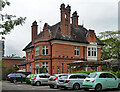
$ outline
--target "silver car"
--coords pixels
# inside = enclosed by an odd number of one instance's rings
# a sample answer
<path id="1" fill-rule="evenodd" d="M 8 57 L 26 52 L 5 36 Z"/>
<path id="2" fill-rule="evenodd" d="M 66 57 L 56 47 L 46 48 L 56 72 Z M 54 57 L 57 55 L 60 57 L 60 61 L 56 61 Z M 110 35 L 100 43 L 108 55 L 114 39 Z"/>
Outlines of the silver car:
<path id="1" fill-rule="evenodd" d="M 31 85 L 35 85 L 40 86 L 42 84 L 48 84 L 48 80 L 50 76 L 49 74 L 35 74 L 31 79 Z"/>
<path id="2" fill-rule="evenodd" d="M 60 88 L 65 88 L 63 89 L 72 88 L 76 90 L 77 90 L 83 87 L 82 86 L 82 85 L 85 78 L 89 76 L 86 74 L 80 73 L 78 74 L 70 74 L 67 76 L 61 76 L 58 82 L 57 86 Z"/>
<path id="3" fill-rule="evenodd" d="M 52 75 L 49 77 L 48 84 L 50 88 L 59 88 L 57 87 L 58 79 L 63 76 L 68 76 L 68 74 L 56 74 Z"/>

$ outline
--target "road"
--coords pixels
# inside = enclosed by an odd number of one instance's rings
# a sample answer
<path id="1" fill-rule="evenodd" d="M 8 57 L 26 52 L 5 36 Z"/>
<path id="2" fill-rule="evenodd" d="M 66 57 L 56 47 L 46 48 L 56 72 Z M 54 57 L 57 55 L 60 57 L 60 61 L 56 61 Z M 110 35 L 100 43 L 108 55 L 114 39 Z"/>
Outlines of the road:
<path id="1" fill-rule="evenodd" d="M 62 89 L 54 89 L 48 88 L 50 87 L 46 85 L 38 86 L 31 86 L 30 84 L 22 83 L 22 84 L 19 82 L 15 84 L 13 83 L 11 83 L 7 81 L 3 81 L 2 84 L 2 92 L 64 92 L 68 91 L 69 92 L 87 92 L 82 89 L 80 90 L 74 90 L 70 89 L 66 90 Z M 120 92 L 120 90 L 112 89 L 108 90 L 105 90 L 101 92 Z M 93 90 L 91 90 L 88 92 L 93 92 Z"/>

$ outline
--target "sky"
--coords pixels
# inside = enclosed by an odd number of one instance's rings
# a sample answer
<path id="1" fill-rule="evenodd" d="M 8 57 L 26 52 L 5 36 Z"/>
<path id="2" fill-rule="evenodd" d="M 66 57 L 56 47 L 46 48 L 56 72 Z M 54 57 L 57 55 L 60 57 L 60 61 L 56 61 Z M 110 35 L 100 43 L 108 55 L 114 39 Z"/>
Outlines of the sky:
<path id="1" fill-rule="evenodd" d="M 109 31 L 114 31 L 118 30 L 118 1 L 120 0 L 8 0 L 11 4 L 10 6 L 6 6 L 2 11 L 3 14 L 7 13 L 10 14 L 15 15 L 18 17 L 22 16 L 23 17 L 27 17 L 27 18 L 24 25 L 23 23 L 23 26 L 18 26 L 14 28 L 15 29 L 11 31 L 11 33 L 5 36 L 5 56 L 12 55 L 10 54 L 15 54 L 18 56 L 25 56 L 25 52 L 21 50 L 31 41 L 31 26 L 33 21 L 34 23 L 35 19 L 38 23 L 38 33 L 43 30 L 43 27 L 44 23 L 48 23 L 49 25 L 53 25 L 60 21 L 60 6 L 63 2 L 67 7 L 68 3 L 71 7 L 71 16 L 74 11 L 78 11 L 77 12 L 79 16 L 79 22 L 78 20 L 79 25 L 85 24 L 84 25 L 84 27 L 89 30 L 90 29 L 94 29 L 97 36 L 100 32 Z"/>

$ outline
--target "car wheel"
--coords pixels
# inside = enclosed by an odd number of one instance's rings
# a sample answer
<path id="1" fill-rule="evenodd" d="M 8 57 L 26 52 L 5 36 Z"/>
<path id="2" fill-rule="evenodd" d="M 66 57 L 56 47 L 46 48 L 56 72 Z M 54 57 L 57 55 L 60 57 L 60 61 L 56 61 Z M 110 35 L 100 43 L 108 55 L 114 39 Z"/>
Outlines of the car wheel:
<path id="1" fill-rule="evenodd" d="M 54 85 L 49 85 L 50 88 L 54 88 Z"/>
<path id="2" fill-rule="evenodd" d="M 73 89 L 76 90 L 80 89 L 80 85 L 77 83 L 76 82 L 73 86 Z"/>
<path id="3" fill-rule="evenodd" d="M 97 84 L 95 88 L 95 91 L 99 91 L 100 92 L 102 90 L 102 86 L 99 84 Z"/>
<path id="4" fill-rule="evenodd" d="M 38 80 L 36 83 L 36 86 L 40 86 L 41 84 Z"/>
<path id="5" fill-rule="evenodd" d="M 13 83 L 16 83 L 18 81 L 15 79 L 14 78 Z"/>
<path id="6" fill-rule="evenodd" d="M 120 89 L 120 82 L 118 85 L 118 89 Z"/>

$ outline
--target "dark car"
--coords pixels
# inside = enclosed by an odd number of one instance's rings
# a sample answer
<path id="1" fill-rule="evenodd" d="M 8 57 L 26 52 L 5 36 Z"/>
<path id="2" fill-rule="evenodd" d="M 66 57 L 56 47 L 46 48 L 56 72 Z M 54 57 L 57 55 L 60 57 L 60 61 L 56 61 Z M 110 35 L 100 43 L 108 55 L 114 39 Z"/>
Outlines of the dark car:
<path id="1" fill-rule="evenodd" d="M 9 74 L 7 78 L 8 81 L 16 83 L 14 82 L 21 82 L 21 83 L 26 81 L 26 75 L 25 75 L 21 73 L 11 73 L 13 74 Z"/>

